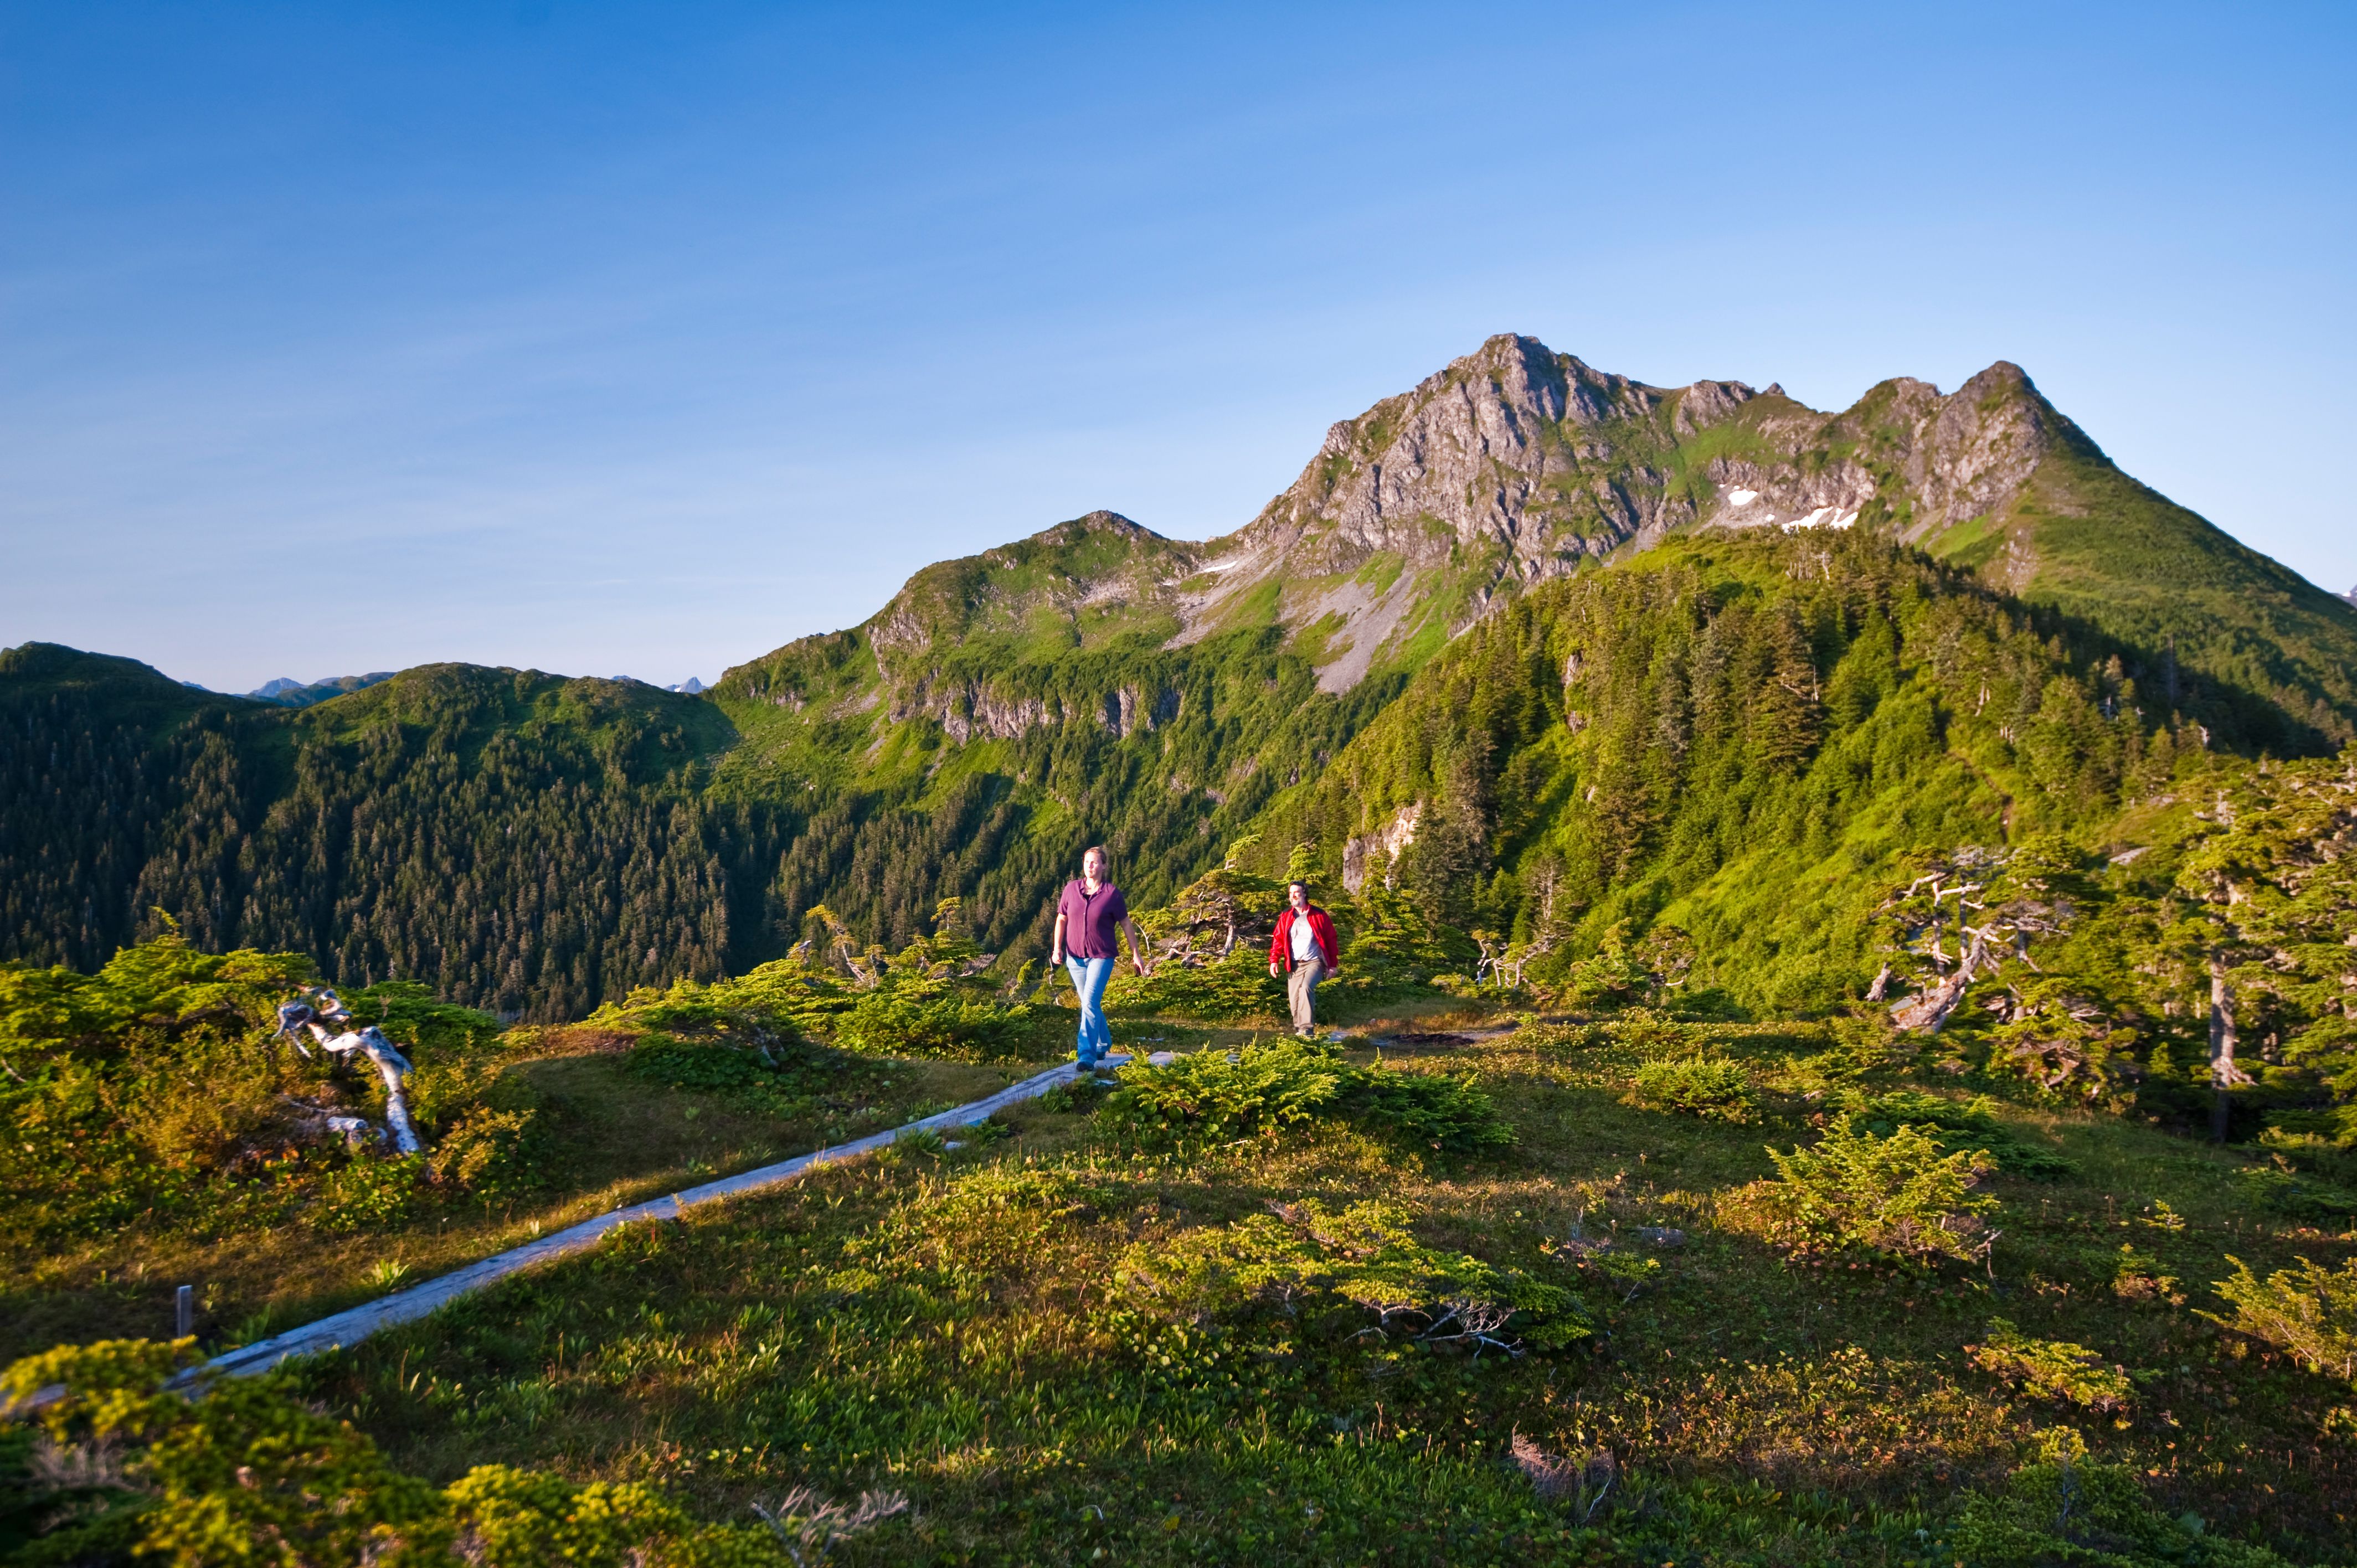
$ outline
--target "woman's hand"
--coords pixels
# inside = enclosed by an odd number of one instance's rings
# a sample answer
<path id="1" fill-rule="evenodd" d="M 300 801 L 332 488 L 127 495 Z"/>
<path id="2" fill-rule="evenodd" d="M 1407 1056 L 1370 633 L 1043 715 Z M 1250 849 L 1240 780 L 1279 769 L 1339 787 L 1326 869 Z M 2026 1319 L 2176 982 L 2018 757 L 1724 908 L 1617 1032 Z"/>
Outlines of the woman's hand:
<path id="1" fill-rule="evenodd" d="M 1151 972 L 1151 965 L 1142 957 L 1133 956 L 1133 962 L 1136 972 L 1141 978 L 1149 976 Z"/>
<path id="2" fill-rule="evenodd" d="M 1060 949 L 1051 950 L 1050 967 L 1061 967 L 1065 961 L 1065 957 Z"/>

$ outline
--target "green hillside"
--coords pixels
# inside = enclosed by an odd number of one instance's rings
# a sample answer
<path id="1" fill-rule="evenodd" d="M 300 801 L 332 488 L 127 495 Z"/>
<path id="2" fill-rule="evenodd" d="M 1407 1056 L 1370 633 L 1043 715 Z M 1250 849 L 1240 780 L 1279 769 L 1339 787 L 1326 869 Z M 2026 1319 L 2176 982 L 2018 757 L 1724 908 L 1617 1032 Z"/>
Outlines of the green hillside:
<path id="1" fill-rule="evenodd" d="M 15 958 L 93 964 L 167 919 L 208 950 L 255 946 L 303 950 L 345 983 L 421 979 L 444 996 L 511 1014 L 569 1018 L 640 983 L 722 971 L 740 913 L 729 901 L 748 864 L 774 856 L 798 819 L 774 805 L 709 798 L 710 759 L 734 741 L 726 718 L 711 705 L 633 684 L 456 665 L 425 666 L 301 711 L 188 692 L 143 666 L 36 643 L 9 652 L 0 669 L 0 773 L 13 802 L 0 843 L 0 910 Z M 741 921 L 758 929 L 758 895 Z"/>
<path id="2" fill-rule="evenodd" d="M 1884 886 L 1925 852 L 2008 844 L 2056 831 L 2100 843 L 2123 810 L 2168 790 L 2185 740 L 2123 671 L 2115 647 L 2092 633 L 2065 631 L 1968 577 L 1867 534 L 1813 537 L 1705 536 L 1663 548 L 1625 567 L 1542 587 L 1470 631 L 1316 781 L 1274 807 L 1271 818 L 1315 823 L 1325 865 L 1341 879 L 1383 830 L 1412 818 L 1414 835 L 1394 866 L 1378 854 L 1358 875 L 1396 877 L 1442 916 L 1547 946 L 1537 973 L 1567 965 L 1616 923 L 1671 920 L 1701 942 L 1700 971 L 1742 1004 L 1776 1009 L 1827 1005 L 1861 993 L 1875 969 L 1868 940 Z"/>
<path id="3" fill-rule="evenodd" d="M 2252 741 L 2284 754 L 2346 741 L 2357 734 L 2357 610 L 2119 471 L 2082 438 L 2069 442 L 2040 465 L 2036 480 L 2005 513 L 1960 524 L 1929 542 L 1935 553 L 1967 564 L 1993 566 L 2010 547 L 2032 564 L 2019 591 L 2033 603 L 2053 606 L 2142 651 L 2146 689 L 2167 703 L 2191 708 L 2209 682 L 2239 698 L 2257 697 L 2279 709 L 2284 717 L 2270 726 L 2258 704 L 2242 702 Z"/>
<path id="4" fill-rule="evenodd" d="M 1814 1005 L 1855 991 L 1863 940 L 1848 866 L 1997 832 L 1991 813 L 2083 830 L 2129 800 L 2150 747 L 2292 757 L 2329 753 L 2357 734 L 2357 613 L 2122 475 L 2009 364 L 1950 392 L 1894 380 L 1835 415 L 1728 381 L 1664 389 L 1599 371 L 1529 338 L 1504 336 L 1334 430 L 1295 483 L 1234 535 L 1174 542 L 1107 511 L 918 575 L 873 618 L 740 664 L 702 697 L 513 671 L 431 665 L 295 711 L 189 691 L 131 662 L 31 644 L 0 657 L 0 772 L 16 803 L 0 831 L 0 958 L 92 964 L 171 918 L 200 945 L 301 950 L 347 983 L 416 978 L 449 1000 L 541 1020 L 573 1017 L 641 983 L 744 972 L 807 937 L 823 905 L 870 941 L 904 945 L 950 896 L 1010 967 L 1042 950 L 1046 901 L 1082 843 L 1103 842 L 1141 901 L 1162 902 L 1254 831 L 1271 846 L 1321 834 L 1334 861 L 1418 799 L 1472 825 L 1424 836 L 1417 859 L 1456 856 L 1440 907 L 1511 936 L 1528 917 L 1523 882 L 1559 859 L 1582 914 L 1559 934 L 1565 954 L 1661 916 L 1695 929 L 1742 1004 Z M 1706 661 L 1737 646 L 1717 701 L 1767 703 L 1795 738 L 1770 746 L 1629 672 L 1638 648 Z M 1994 698 L 1904 654 L 1885 671 L 1874 649 L 1957 616 L 2005 648 Z M 1796 595 L 1749 567 L 1734 541 L 1789 535 L 1826 544 L 1849 577 Z M 1602 617 L 1582 655 L 1615 682 L 1603 708 L 1564 708 L 1556 619 L 1575 601 Z M 1731 607 L 1679 627 L 1598 585 L 1623 574 L 1653 588 L 1701 571 Z M 1870 535 L 1910 542 L 1975 575 L 1928 588 L 1921 562 L 1865 569 L 1839 541 Z M 1448 807 L 1432 757 L 1372 767 L 1377 752 L 1460 753 L 1474 728 L 1489 736 Z M 2042 658 L 2102 723 L 2043 712 Z M 1326 768 L 1406 693 L 1409 698 L 1343 776 Z M 2024 771 L 2044 736 L 2093 753 Z M 1504 662 L 1469 694 L 1465 648 Z M 1597 728 L 1551 734 L 1559 709 Z M 1992 700 L 2030 706 L 1986 725 Z"/>

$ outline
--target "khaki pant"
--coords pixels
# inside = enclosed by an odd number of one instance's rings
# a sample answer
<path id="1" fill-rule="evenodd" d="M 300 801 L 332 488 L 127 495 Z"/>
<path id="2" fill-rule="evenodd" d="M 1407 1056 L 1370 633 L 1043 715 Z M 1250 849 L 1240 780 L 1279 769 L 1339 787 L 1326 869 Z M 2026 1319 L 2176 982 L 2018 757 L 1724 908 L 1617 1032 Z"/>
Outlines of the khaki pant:
<path id="1" fill-rule="evenodd" d="M 1315 1031 L 1315 991 L 1326 972 L 1320 956 L 1295 962 L 1287 977 L 1287 989 L 1292 1020 L 1297 1035 L 1308 1036 Z"/>

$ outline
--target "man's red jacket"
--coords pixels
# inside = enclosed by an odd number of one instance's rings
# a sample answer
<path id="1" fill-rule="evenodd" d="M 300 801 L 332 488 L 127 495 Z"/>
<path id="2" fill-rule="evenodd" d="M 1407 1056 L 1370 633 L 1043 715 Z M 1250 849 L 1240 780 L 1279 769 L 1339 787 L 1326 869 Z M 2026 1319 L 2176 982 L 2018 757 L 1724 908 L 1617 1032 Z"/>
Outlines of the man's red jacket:
<path id="1" fill-rule="evenodd" d="M 1327 912 L 1312 904 L 1306 912 L 1314 940 L 1322 956 L 1324 968 L 1330 972 L 1339 967 L 1339 947 L 1334 927 Z M 1289 972 L 1293 966 L 1290 935 L 1297 914 L 1289 906 L 1279 915 L 1272 939 L 1270 959 Z"/>

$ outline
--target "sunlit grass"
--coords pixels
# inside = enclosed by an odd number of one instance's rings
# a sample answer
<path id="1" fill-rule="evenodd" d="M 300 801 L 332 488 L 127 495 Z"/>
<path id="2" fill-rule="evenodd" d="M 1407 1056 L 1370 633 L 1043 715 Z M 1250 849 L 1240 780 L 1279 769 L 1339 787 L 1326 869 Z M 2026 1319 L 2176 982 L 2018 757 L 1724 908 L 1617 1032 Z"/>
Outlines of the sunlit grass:
<path id="1" fill-rule="evenodd" d="M 2079 1431 L 2093 1462 L 2130 1466 L 2155 1508 L 2319 1558 L 2339 1553 L 2352 1500 L 2352 1453 L 2325 1432 L 2348 1391 L 2235 1341 L 2194 1315 L 2232 1251 L 2262 1269 L 2302 1251 L 2338 1258 L 2349 1245 L 2256 1222 L 2233 1206 L 2232 1157 L 2123 1121 L 2003 1109 L 2004 1124 L 2074 1162 L 2060 1181 L 1995 1180 L 2001 1235 L 1986 1267 L 1793 1263 L 1717 1226 L 1725 1194 L 1770 1172 L 1765 1146 L 1814 1136 L 1806 1099 L 1768 1093 L 1762 1126 L 1731 1126 L 1624 1104 L 1633 1058 L 1521 1044 L 1512 1033 L 1446 1053 L 1450 1069 L 1473 1070 L 1523 1139 L 1510 1158 L 1422 1170 L 1361 1133 L 1334 1128 L 1181 1155 L 1127 1147 L 1100 1131 L 1088 1101 L 1011 1112 L 1006 1140 L 953 1150 L 903 1150 L 623 1240 L 374 1342 L 311 1378 L 316 1394 L 350 1411 L 407 1466 L 441 1479 L 492 1459 L 669 1483 L 718 1518 L 788 1484 L 906 1489 L 917 1514 L 850 1554 L 872 1562 L 1510 1562 L 1678 1557 L 1699 1541 L 1741 1560 L 1917 1561 L 1953 1526 L 1965 1495 L 1996 1495 L 2060 1425 Z M 1313 1304 L 1197 1323 L 1169 1316 L 1117 1274 L 1125 1252 L 1304 1198 L 1404 1204 L 1423 1243 L 1539 1273 L 1579 1293 L 1600 1331 L 1566 1351 L 1476 1360 L 1367 1333 L 1364 1316 Z M 2133 1391 L 2120 1412 L 2059 1406 L 1975 1366 L 1968 1351 L 2000 1316 L 2030 1337 L 2082 1345 L 2127 1370 Z M 1588 1538 L 1512 1466 L 1506 1449 L 1517 1431 L 1551 1455 L 1609 1455 L 1620 1489 Z M 2185 1283 L 2188 1304 L 2116 1293 L 2124 1243 Z"/>

